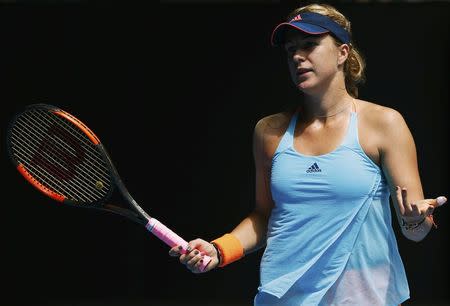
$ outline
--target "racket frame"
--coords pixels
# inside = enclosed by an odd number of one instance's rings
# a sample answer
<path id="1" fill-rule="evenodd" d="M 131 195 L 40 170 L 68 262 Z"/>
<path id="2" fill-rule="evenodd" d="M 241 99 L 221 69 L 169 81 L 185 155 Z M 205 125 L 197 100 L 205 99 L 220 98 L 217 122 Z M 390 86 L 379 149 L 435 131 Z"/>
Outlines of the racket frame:
<path id="1" fill-rule="evenodd" d="M 187 253 L 188 243 L 172 231 L 159 221 L 146 213 L 134 199 L 129 192 L 122 181 L 115 167 L 109 154 L 97 136 L 87 126 L 74 116 L 56 106 L 39 103 L 29 105 L 21 112 L 17 113 L 9 123 L 7 133 L 7 151 L 10 158 L 23 177 L 32 185 L 42 193 L 55 200 L 71 206 L 97 209 L 108 212 L 120 215 L 146 227 L 146 229 L 170 246 L 182 245 L 182 253 Z M 79 128 L 89 139 L 96 147 L 101 154 L 104 162 L 110 173 L 113 183 L 107 194 L 99 200 L 83 204 L 77 201 L 73 201 L 61 195 L 35 180 L 25 167 L 14 158 L 13 150 L 9 140 L 12 135 L 12 130 L 17 119 L 24 113 L 37 108 L 51 112 L 67 120 Z M 115 189 L 117 188 L 122 197 L 126 200 L 132 210 L 108 203 Z M 201 264 L 200 270 L 204 270 L 212 258 L 204 254 L 202 266 Z"/>

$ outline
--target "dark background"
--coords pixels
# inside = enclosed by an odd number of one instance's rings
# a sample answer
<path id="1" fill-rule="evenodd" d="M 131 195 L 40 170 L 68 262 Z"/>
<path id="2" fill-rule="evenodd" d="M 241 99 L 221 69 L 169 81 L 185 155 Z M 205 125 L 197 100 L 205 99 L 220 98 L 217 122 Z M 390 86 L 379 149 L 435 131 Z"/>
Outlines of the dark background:
<path id="1" fill-rule="evenodd" d="M 254 125 L 262 117 L 279 111 L 296 102 L 298 95 L 289 77 L 283 51 L 270 47 L 269 39 L 272 28 L 300 3 L 259 2 L 237 3 L 161 3 L 154 7 L 131 4 L 113 5 L 105 2 L 44 2 L 36 4 L 13 2 L 0 4 L 0 26 L 1 130 L 3 140 L 9 119 L 27 104 L 41 102 L 56 105 L 76 115 L 94 130 L 108 150 L 130 192 L 144 209 L 188 240 L 198 237 L 210 240 L 228 232 L 252 210 L 254 201 L 254 173 L 251 146 Z M 1 170 L 3 199 L 2 230 L 2 299 L 12 305 L 251 305 L 257 287 L 260 252 L 250 255 L 226 268 L 199 275 L 192 274 L 168 255 L 168 247 L 141 227 L 120 217 L 94 211 L 62 206 L 51 201 L 26 184 L 8 160 L 3 141 Z M 448 167 L 448 105 L 449 3 L 342 3 L 331 2 L 352 21 L 354 40 L 367 59 L 367 82 L 360 90 L 360 98 L 397 109 L 403 114 L 415 138 L 422 182 L 426 198 L 449 195 Z M 448 251 L 448 208 L 444 207 L 436 212 L 437 230 L 433 230 L 423 242 L 415 243 L 397 235 L 411 290 L 411 299 L 403 305 L 450 305 Z"/>

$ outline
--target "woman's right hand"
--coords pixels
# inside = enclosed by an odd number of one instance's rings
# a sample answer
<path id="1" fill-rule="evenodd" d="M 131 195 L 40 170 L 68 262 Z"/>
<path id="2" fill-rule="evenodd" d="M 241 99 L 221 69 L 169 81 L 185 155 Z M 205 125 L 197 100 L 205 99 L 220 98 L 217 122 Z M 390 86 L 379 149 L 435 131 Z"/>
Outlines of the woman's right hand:
<path id="1" fill-rule="evenodd" d="M 182 250 L 182 246 L 176 246 L 170 249 L 169 255 L 173 257 L 179 257 L 180 262 L 185 265 L 191 272 L 196 273 L 202 273 L 207 272 L 215 268 L 219 265 L 218 255 L 216 250 L 214 246 L 210 243 L 202 239 L 198 238 L 189 242 L 188 245 L 187 250 L 185 254 L 181 253 Z M 203 255 L 207 255 L 211 257 L 211 260 L 202 272 L 199 267 L 203 264 Z"/>

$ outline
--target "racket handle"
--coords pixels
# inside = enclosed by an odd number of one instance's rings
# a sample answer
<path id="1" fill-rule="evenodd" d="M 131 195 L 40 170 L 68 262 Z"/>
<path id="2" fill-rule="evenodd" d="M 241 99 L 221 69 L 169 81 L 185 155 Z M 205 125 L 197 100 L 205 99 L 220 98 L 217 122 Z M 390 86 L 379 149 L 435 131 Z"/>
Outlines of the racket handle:
<path id="1" fill-rule="evenodd" d="M 146 226 L 147 230 L 148 230 L 164 242 L 171 247 L 179 245 L 183 247 L 181 251 L 183 254 L 187 253 L 188 242 L 187 242 L 155 218 L 150 218 Z M 205 271 L 204 270 L 211 260 L 211 256 L 205 255 L 203 257 L 203 262 L 200 267 L 200 271 Z"/>

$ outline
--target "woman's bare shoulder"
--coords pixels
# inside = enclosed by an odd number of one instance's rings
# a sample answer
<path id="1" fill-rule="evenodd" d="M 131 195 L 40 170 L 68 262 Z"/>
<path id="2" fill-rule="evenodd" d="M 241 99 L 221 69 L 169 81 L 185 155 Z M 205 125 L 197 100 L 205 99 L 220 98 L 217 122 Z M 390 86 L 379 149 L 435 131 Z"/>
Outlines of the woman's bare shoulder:
<path id="1" fill-rule="evenodd" d="M 255 144 L 257 148 L 260 148 L 264 155 L 266 160 L 270 160 L 272 157 L 277 147 L 289 124 L 290 120 L 293 114 L 289 112 L 281 112 L 275 114 L 269 115 L 262 118 L 258 121 L 255 127 Z"/>
<path id="2" fill-rule="evenodd" d="M 259 119 L 255 127 L 255 132 L 262 136 L 271 136 L 282 135 L 288 127 L 292 113 L 288 112 L 279 112 L 281 113 L 272 114 Z"/>
<path id="3" fill-rule="evenodd" d="M 400 112 L 392 107 L 384 106 L 375 102 L 371 102 L 362 100 L 357 100 L 358 114 L 362 119 L 366 123 L 378 128 L 388 127 L 397 123 L 404 120 Z"/>

